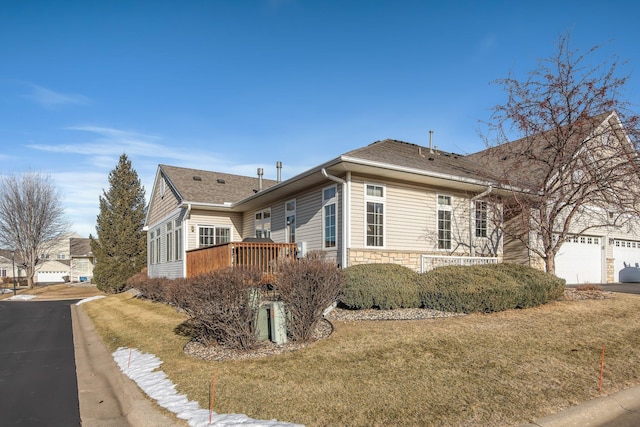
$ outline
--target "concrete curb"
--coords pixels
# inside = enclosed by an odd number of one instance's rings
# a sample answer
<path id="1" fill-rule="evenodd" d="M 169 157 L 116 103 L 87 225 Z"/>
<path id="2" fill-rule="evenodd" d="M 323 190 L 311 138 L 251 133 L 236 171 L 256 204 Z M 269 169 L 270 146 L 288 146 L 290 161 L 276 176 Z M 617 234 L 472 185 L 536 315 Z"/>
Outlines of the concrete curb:
<path id="1" fill-rule="evenodd" d="M 83 426 L 98 427 L 119 427 L 124 426 L 147 427 L 165 427 L 184 426 L 180 422 L 162 414 L 144 395 L 134 382 L 122 374 L 111 355 L 103 344 L 94 328 L 93 324 L 81 306 L 71 305 L 72 323 L 81 420 Z"/>
<path id="2" fill-rule="evenodd" d="M 567 409 L 558 413 L 539 419 L 532 423 L 523 425 L 521 427 L 624 427 L 640 426 L 640 387 L 636 386 L 610 395 L 599 397 Z"/>

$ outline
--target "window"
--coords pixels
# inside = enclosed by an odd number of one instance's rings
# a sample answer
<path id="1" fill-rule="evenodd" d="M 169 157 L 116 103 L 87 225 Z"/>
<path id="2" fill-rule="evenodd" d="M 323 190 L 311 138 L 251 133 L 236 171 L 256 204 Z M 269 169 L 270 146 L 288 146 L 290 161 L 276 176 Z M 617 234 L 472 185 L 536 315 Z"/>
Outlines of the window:
<path id="1" fill-rule="evenodd" d="M 174 232 L 175 260 L 182 260 L 183 256 L 182 251 L 183 248 L 182 243 L 182 224 L 180 220 L 176 219 L 175 222 Z"/>
<path id="2" fill-rule="evenodd" d="M 452 217 L 452 200 L 451 196 L 443 195 L 437 195 L 438 233 L 438 249 L 448 250 L 451 249 L 452 223 L 451 225 Z"/>
<path id="3" fill-rule="evenodd" d="M 173 240 L 173 224 L 171 221 L 166 224 L 166 261 L 169 262 L 174 260 L 174 256 L 173 251 L 174 251 Z"/>
<path id="4" fill-rule="evenodd" d="M 288 243 L 295 243 L 296 221 L 296 199 L 288 201 L 285 205 L 286 233 L 286 238 Z"/>
<path id="5" fill-rule="evenodd" d="M 66 259 L 66 255 L 63 253 L 61 253 L 57 255 L 57 258 L 58 260 L 62 260 Z"/>
<path id="6" fill-rule="evenodd" d="M 227 243 L 231 241 L 231 229 L 228 227 L 216 227 L 215 230 L 215 244 L 218 244 Z"/>
<path id="7" fill-rule="evenodd" d="M 149 260 L 150 264 L 154 264 L 155 262 L 155 245 L 154 247 L 155 241 L 155 234 L 152 230 L 149 234 L 149 242 L 150 240 L 149 249 Z"/>
<path id="8" fill-rule="evenodd" d="M 260 238 L 271 238 L 271 222 L 270 215 L 271 213 L 270 208 L 260 211 L 255 214 L 255 237 Z"/>
<path id="9" fill-rule="evenodd" d="M 7 269 L 5 268 L 0 268 L 0 277 L 7 277 Z"/>
<path id="10" fill-rule="evenodd" d="M 366 246 L 375 247 L 380 247 L 384 246 L 384 216 L 385 194 L 385 187 L 378 185 L 366 185 L 366 193 L 365 197 L 366 209 Z"/>
<path id="11" fill-rule="evenodd" d="M 231 231 L 230 227 L 218 226 L 199 226 L 199 247 L 203 247 L 212 246 L 218 244 L 227 243 L 231 241 Z"/>
<path id="12" fill-rule="evenodd" d="M 475 237 L 487 237 L 487 201 L 475 201 Z"/>
<path id="13" fill-rule="evenodd" d="M 336 248 L 336 216 L 337 194 L 337 186 L 333 186 L 323 189 L 323 248 Z"/>
<path id="14" fill-rule="evenodd" d="M 160 228 L 157 228 L 156 231 L 155 248 L 155 263 L 160 263 L 161 257 L 161 234 Z"/>

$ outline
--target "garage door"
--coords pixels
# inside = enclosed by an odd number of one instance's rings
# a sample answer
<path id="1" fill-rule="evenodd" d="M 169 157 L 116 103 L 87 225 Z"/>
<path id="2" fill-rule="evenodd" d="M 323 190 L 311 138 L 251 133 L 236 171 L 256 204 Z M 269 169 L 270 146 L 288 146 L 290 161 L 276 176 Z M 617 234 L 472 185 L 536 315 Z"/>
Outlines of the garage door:
<path id="1" fill-rule="evenodd" d="M 597 236 L 573 236 L 564 242 L 555 258 L 556 266 L 556 275 L 565 279 L 568 284 L 592 283 L 602 283 L 602 258 L 603 252 L 601 246 L 602 242 L 602 238 Z"/>
<path id="2" fill-rule="evenodd" d="M 624 263 L 635 267 L 637 262 L 640 266 L 640 242 L 634 241 L 620 240 L 616 239 L 613 247 L 614 267 L 614 280 L 619 282 L 619 273 L 624 267 Z"/>
<path id="3" fill-rule="evenodd" d="M 64 277 L 69 273 L 62 271 L 45 271 L 41 272 L 37 272 L 37 276 L 36 281 L 38 283 L 55 283 L 64 282 Z"/>

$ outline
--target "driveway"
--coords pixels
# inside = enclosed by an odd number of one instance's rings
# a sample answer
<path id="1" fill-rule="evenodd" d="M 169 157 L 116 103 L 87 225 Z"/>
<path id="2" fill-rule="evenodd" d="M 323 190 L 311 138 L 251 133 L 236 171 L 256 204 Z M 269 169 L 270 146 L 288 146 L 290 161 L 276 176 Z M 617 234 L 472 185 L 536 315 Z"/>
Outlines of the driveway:
<path id="1" fill-rule="evenodd" d="M 636 294 L 640 295 L 640 283 L 613 283 L 609 284 L 604 284 L 598 285 L 605 291 L 623 293 Z M 572 285 L 567 285 L 568 288 L 575 288 L 582 285 L 570 284 Z"/>
<path id="2" fill-rule="evenodd" d="M 0 301 L 0 412 L 3 425 L 24 426 L 80 426 L 80 418 L 70 305 L 77 300 L 36 302 Z"/>

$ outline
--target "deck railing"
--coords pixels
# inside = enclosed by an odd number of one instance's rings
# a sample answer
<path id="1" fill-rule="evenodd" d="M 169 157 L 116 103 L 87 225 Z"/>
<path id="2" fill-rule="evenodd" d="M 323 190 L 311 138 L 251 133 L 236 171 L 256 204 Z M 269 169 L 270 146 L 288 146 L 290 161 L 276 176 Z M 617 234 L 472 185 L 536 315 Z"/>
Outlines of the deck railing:
<path id="1" fill-rule="evenodd" d="M 187 251 L 187 277 L 194 277 L 198 275 L 229 267 L 242 266 L 258 267 L 266 275 L 272 275 L 275 271 L 278 261 L 296 257 L 296 243 L 248 242 L 231 242 L 214 246 Z"/>

